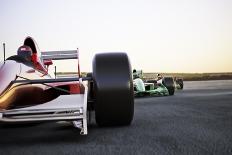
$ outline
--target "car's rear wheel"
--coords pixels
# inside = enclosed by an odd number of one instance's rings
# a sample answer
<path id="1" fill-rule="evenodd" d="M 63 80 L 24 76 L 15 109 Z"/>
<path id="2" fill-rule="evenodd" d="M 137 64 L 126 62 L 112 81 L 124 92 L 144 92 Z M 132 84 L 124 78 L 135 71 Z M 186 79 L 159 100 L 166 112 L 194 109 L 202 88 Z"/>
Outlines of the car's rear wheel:
<path id="1" fill-rule="evenodd" d="M 175 89 L 174 79 L 171 77 L 163 77 L 162 82 L 164 86 L 168 89 L 169 95 L 174 95 Z"/>
<path id="2" fill-rule="evenodd" d="M 183 89 L 183 83 L 180 83 L 180 89 Z"/>
<path id="3" fill-rule="evenodd" d="M 94 93 L 94 100 L 95 118 L 98 125 L 103 126 L 109 126 L 128 125 L 132 122 L 134 113 L 134 101 L 133 84 L 131 72 L 131 68 L 130 63 L 128 57 L 125 53 L 109 53 L 105 54 L 96 54 L 93 60 L 93 79 L 94 87 L 93 85 Z"/>
<path id="4" fill-rule="evenodd" d="M 179 79 L 178 82 L 178 83 L 180 87 L 180 89 L 183 89 L 184 84 L 183 83 L 183 79 Z"/>

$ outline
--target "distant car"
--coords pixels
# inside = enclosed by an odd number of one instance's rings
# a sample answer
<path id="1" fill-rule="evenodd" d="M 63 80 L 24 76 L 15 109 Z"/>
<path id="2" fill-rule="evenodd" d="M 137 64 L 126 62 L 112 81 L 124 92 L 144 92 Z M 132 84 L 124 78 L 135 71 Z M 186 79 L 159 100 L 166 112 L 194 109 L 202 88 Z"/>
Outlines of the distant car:
<path id="1" fill-rule="evenodd" d="M 165 96 L 169 95 L 169 92 L 167 88 L 163 85 L 161 81 L 150 81 L 152 82 L 147 81 L 143 81 L 142 78 L 142 70 L 138 70 L 138 71 L 134 69 L 133 72 L 133 77 L 134 91 L 134 95 L 137 96 L 147 96 L 145 95 L 154 96 Z"/>
<path id="2" fill-rule="evenodd" d="M 167 76 L 163 77 L 161 74 L 157 74 L 157 78 L 152 79 L 148 80 L 144 80 L 144 83 L 151 83 L 155 85 L 153 86 L 157 86 L 154 88 L 159 87 L 157 88 L 164 86 L 167 88 L 169 96 L 170 95 L 174 95 L 175 91 L 175 82 L 173 77 L 171 76 Z M 133 76 L 134 80 L 136 78 L 144 79 L 143 76 L 143 72 L 142 70 L 138 70 L 134 69 L 133 72 Z M 158 87 L 157 85 L 158 83 Z"/>
<path id="3" fill-rule="evenodd" d="M 99 126 L 113 126 L 130 125 L 133 119 L 134 109 L 134 103 L 133 84 L 129 59 L 126 53 L 102 53 L 96 54 L 93 60 L 92 67 L 93 72 L 91 77 L 80 77 L 79 58 L 78 50 L 65 51 L 41 52 L 40 51 L 35 42 L 31 37 L 27 37 L 24 41 L 23 46 L 19 47 L 17 54 L 10 57 L 0 63 L 0 121 L 8 123 L 17 122 L 65 121 L 69 121 L 73 123 L 74 127 L 81 129 L 81 134 L 86 135 L 87 131 L 88 112 L 94 110 L 96 122 Z M 48 73 L 48 66 L 53 64 L 51 60 L 62 60 L 65 59 L 77 59 L 76 73 L 79 77 L 59 78 L 52 78 Z"/>
<path id="4" fill-rule="evenodd" d="M 169 94 L 168 89 L 161 83 L 157 84 L 145 82 L 143 82 L 143 80 L 139 78 L 137 78 L 133 80 L 134 86 L 134 95 L 137 96 L 141 96 L 139 97 L 148 95 L 151 96 L 168 96 Z"/>

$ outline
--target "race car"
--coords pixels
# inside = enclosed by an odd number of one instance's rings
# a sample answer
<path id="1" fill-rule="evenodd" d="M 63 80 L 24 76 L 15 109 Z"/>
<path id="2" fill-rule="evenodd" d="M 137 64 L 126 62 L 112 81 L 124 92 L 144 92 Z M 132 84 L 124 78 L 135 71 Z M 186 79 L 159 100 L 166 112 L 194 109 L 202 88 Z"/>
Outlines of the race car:
<path id="1" fill-rule="evenodd" d="M 85 135 L 89 132 L 87 132 L 88 113 L 93 110 L 95 111 L 95 117 L 96 123 L 100 126 L 115 126 L 130 125 L 133 119 L 134 111 L 134 102 L 133 85 L 130 62 L 126 53 L 99 53 L 94 56 L 92 64 L 92 77 L 81 77 L 79 63 L 79 50 L 39 52 L 40 51 L 36 43 L 32 37 L 26 37 L 22 46 L 19 47 L 16 55 L 11 56 L 2 62 L 0 64 L 0 121 L 8 123 L 17 122 L 69 121 L 67 122 L 72 122 L 74 126 L 80 129 L 80 134 Z M 63 60 L 66 59 L 77 59 L 76 67 L 77 77 L 61 78 L 53 78 L 48 74 L 49 66 L 53 64 L 53 60 Z"/>
<path id="2" fill-rule="evenodd" d="M 133 72 L 133 78 L 134 90 L 134 94 L 136 97 L 147 96 L 145 95 L 154 96 L 165 96 L 169 95 L 168 89 L 163 85 L 161 81 L 154 83 L 154 81 L 150 82 L 144 82 L 142 79 L 142 70 L 138 70 L 138 71 L 134 69 Z"/>
<path id="3" fill-rule="evenodd" d="M 141 80 L 144 81 L 144 84 L 138 84 L 141 85 L 145 85 L 143 86 L 150 85 L 154 84 L 154 89 L 156 89 L 162 92 L 157 94 L 164 95 L 174 95 L 175 89 L 175 85 L 173 77 L 169 76 L 167 76 L 163 77 L 161 74 L 157 74 L 157 78 L 155 79 L 145 80 Z M 142 70 L 138 70 L 134 69 L 133 72 L 133 79 L 140 78 L 140 79 L 144 79 L 143 76 L 143 72 Z M 134 90 L 136 95 L 137 90 L 144 91 L 144 89 L 141 88 L 143 87 L 137 88 L 135 88 L 136 83 L 141 83 L 141 81 L 139 82 L 134 80 Z M 145 90 L 153 90 L 153 87 L 149 87 Z M 168 92 L 166 94 L 166 90 L 167 88 Z M 158 88 L 160 89 L 157 89 Z"/>

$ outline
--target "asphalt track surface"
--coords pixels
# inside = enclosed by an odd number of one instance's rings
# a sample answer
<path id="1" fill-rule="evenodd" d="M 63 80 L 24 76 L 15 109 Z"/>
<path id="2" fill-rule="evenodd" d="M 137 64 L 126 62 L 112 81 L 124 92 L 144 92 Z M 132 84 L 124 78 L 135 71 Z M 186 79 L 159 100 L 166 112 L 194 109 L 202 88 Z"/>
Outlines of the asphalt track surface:
<path id="1" fill-rule="evenodd" d="M 88 136 L 83 136 L 79 135 L 79 131 L 68 124 L 60 123 L 48 123 L 17 125 L 8 125 L 0 124 L 0 155 L 9 154 L 64 154 L 155 154 L 163 155 L 168 154 L 203 154 L 205 155 L 210 154 L 227 155 L 232 154 L 232 81 L 206 81 L 202 82 L 185 82 L 184 90 L 176 91 L 175 96 L 163 97 L 153 97 L 139 98 L 135 99 L 135 114 L 133 122 L 131 126 L 123 127 L 100 128 L 93 122 L 88 128 Z"/>

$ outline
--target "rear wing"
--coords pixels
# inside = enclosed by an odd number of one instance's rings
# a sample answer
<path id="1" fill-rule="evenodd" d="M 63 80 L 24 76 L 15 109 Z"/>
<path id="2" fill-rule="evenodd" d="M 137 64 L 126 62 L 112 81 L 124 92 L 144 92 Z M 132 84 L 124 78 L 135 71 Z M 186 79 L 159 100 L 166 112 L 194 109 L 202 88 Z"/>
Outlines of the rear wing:
<path id="1" fill-rule="evenodd" d="M 51 60 L 60 60 L 73 59 L 77 59 L 78 63 L 77 61 L 78 67 L 78 76 L 81 77 L 80 71 L 79 58 L 79 51 L 77 47 L 77 50 L 73 50 L 59 51 L 49 51 L 41 52 L 41 57 L 42 61 Z"/>
<path id="2" fill-rule="evenodd" d="M 73 50 L 61 51 L 51 51 L 41 52 L 41 58 L 44 60 L 57 60 L 72 59 L 79 59 L 79 53 L 78 48 L 77 50 Z"/>

